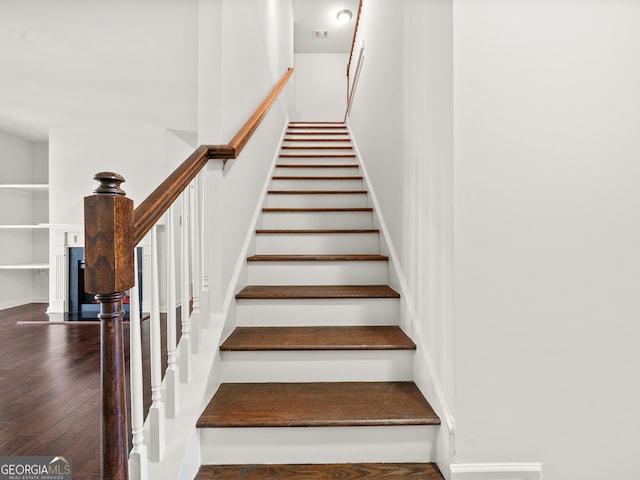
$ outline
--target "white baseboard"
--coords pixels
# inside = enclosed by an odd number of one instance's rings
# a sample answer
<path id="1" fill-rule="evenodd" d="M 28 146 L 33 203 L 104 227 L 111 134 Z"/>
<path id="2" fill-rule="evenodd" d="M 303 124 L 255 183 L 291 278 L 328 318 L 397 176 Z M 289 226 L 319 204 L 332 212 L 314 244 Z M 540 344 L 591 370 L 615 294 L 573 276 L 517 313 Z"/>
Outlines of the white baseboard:
<path id="1" fill-rule="evenodd" d="M 459 463 L 451 465 L 451 475 L 450 480 L 542 480 L 542 463 Z"/>
<path id="2" fill-rule="evenodd" d="M 19 306 L 27 304 L 34 303 L 33 299 L 29 297 L 29 298 L 18 299 L 14 299 L 10 301 L 2 302 L 0 302 L 0 310 L 2 310 Z"/>

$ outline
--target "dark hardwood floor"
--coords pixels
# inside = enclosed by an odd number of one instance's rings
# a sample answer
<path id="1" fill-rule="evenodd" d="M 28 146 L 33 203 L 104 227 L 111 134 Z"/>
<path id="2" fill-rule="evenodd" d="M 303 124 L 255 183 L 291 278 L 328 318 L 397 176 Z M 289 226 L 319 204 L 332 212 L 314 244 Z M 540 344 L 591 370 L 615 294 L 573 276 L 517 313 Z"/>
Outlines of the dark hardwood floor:
<path id="1" fill-rule="evenodd" d="M 101 402 L 99 361 L 100 323 L 82 322 L 48 323 L 45 304 L 30 304 L 0 311 L 0 455 L 51 455 L 71 457 L 73 462 L 73 479 L 101 480 L 100 453 L 100 416 Z M 145 411 L 150 404 L 150 386 L 148 360 L 149 321 L 142 321 L 143 360 L 145 375 Z M 129 330 L 125 323 L 124 333 L 125 353 L 128 358 Z M 163 352 L 166 350 L 163 325 Z M 167 365 L 163 354 L 163 371 Z"/>

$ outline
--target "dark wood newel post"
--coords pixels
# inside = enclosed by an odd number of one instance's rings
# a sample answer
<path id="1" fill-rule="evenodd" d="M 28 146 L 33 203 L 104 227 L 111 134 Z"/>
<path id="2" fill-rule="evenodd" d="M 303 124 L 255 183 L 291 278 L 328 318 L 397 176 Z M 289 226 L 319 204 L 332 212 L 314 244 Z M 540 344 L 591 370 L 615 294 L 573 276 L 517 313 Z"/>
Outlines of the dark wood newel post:
<path id="1" fill-rule="evenodd" d="M 101 342 L 102 414 L 102 478 L 110 480 L 128 480 L 128 439 L 125 396 L 125 380 L 122 324 L 124 315 L 123 302 L 126 293 L 134 284 L 133 233 L 133 203 L 120 188 L 120 184 L 125 181 L 123 177 L 111 172 L 100 172 L 93 178 L 100 182 L 93 195 L 86 197 L 84 202 L 85 222 L 85 291 L 95 294 L 95 298 L 100 302 Z"/>

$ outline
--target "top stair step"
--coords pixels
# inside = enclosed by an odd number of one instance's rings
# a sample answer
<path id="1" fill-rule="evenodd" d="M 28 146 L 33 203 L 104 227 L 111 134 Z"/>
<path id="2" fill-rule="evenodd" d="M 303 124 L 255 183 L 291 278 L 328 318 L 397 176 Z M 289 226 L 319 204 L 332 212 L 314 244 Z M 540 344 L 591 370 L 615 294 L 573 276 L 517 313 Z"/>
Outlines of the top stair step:
<path id="1" fill-rule="evenodd" d="M 310 383 L 222 383 L 196 424 L 198 428 L 271 427 L 324 427 L 369 426 L 438 425 L 441 421 L 413 382 L 328 382 Z"/>

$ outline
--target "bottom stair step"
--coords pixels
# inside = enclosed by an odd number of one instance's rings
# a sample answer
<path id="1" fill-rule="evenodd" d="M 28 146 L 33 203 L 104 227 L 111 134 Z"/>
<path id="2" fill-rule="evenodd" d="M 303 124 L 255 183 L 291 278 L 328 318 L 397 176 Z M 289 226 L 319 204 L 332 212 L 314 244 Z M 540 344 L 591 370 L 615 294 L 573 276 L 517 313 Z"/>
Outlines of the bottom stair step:
<path id="1" fill-rule="evenodd" d="M 314 427 L 408 425 L 440 425 L 440 420 L 413 382 L 321 382 L 317 383 L 226 383 L 221 385 L 197 423 L 197 428 L 218 427 Z"/>
<path id="2" fill-rule="evenodd" d="M 209 465 L 201 467 L 195 480 L 236 480 L 240 479 L 253 480 L 292 479 L 321 480 L 417 480 L 444 480 L 437 466 L 432 463 L 359 463 L 357 464 L 315 464 L 293 465 L 225 465 L 221 466 Z"/>

